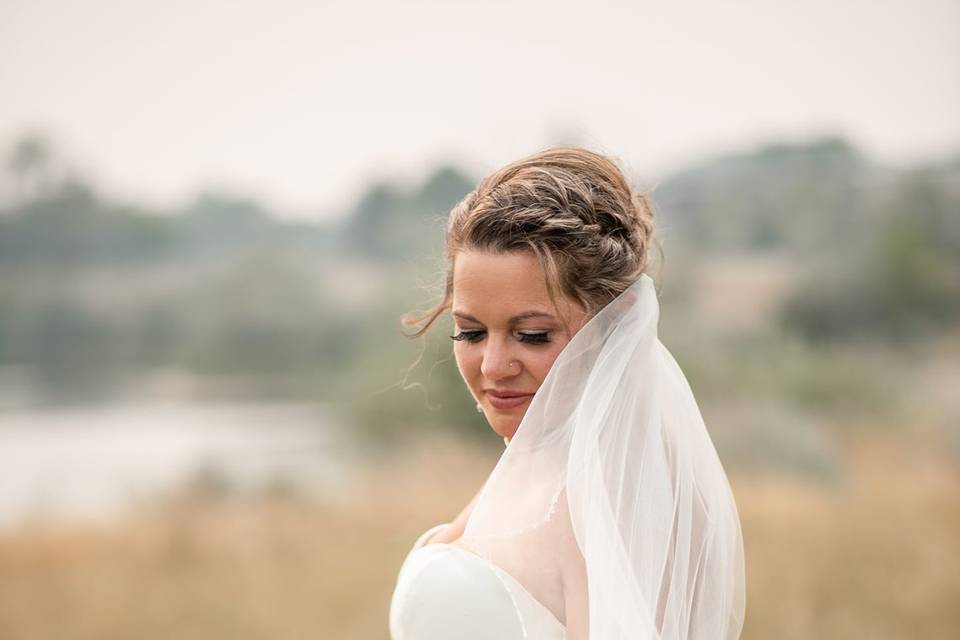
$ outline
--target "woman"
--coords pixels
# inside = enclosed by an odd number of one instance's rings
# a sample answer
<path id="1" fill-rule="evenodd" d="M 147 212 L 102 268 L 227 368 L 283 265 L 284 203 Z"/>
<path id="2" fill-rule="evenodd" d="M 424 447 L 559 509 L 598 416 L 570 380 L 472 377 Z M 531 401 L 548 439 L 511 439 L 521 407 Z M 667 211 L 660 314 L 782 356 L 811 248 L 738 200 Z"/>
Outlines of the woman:
<path id="1" fill-rule="evenodd" d="M 652 280 L 646 273 L 653 236 L 653 215 L 644 195 L 632 190 L 612 160 L 586 149 L 552 148 L 509 165 L 486 178 L 452 210 L 445 239 L 448 267 L 444 299 L 416 320 L 419 336 L 447 309 L 455 319 L 454 355 L 465 384 L 506 449 L 478 494 L 452 522 L 439 524 L 420 535 L 401 567 L 389 612 L 392 640 L 511 640 L 738 639 L 745 607 L 743 548 L 738 513 L 727 479 L 682 371 L 657 337 L 658 303 Z"/>

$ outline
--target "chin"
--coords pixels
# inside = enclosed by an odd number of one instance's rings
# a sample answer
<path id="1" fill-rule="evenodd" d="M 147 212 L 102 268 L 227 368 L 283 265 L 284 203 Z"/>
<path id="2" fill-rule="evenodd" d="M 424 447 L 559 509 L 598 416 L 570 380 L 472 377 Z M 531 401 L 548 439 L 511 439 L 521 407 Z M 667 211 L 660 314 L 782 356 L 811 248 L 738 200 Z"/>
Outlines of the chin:
<path id="1" fill-rule="evenodd" d="M 519 426 L 519 421 L 515 420 L 505 420 L 494 425 L 493 426 L 493 430 L 501 437 L 505 437 L 512 438 L 516 432 Z"/>

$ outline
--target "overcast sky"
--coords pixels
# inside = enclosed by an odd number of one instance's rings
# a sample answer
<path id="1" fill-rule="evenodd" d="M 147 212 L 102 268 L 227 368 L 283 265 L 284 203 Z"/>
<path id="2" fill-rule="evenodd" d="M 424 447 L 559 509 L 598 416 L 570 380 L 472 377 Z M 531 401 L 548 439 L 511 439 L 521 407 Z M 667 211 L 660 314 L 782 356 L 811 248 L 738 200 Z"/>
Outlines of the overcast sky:
<path id="1" fill-rule="evenodd" d="M 5 150 L 17 134 L 29 128 L 47 130 L 82 171 L 111 194 L 164 206 L 183 202 L 203 186 L 230 188 L 298 216 L 345 206 L 373 177 L 416 181 L 438 161 L 457 160 L 473 172 L 485 172 L 554 141 L 560 134 L 616 156 L 633 175 L 652 180 L 686 161 L 776 137 L 799 139 L 825 131 L 839 132 L 882 160 L 895 163 L 960 151 L 960 3 L 955 0 L 756 0 L 725 2 L 632 2 L 484 1 L 216 2 L 200 0 L 0 0 L 0 142 Z"/>

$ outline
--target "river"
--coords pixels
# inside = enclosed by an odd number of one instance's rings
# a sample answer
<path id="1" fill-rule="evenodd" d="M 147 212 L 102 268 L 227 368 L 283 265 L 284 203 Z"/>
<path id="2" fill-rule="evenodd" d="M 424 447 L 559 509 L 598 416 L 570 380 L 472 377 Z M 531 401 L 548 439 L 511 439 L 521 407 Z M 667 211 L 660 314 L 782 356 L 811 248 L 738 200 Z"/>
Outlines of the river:
<path id="1" fill-rule="evenodd" d="M 240 495 L 281 485 L 322 498 L 333 494 L 348 481 L 352 450 L 332 426 L 330 417 L 322 405 L 265 403 L 204 403 L 177 401 L 141 401 L 68 408 L 21 408 L 0 410 L 0 528 L 9 529 L 28 522 L 94 520 L 114 517 L 138 502 L 174 494 L 199 478 L 215 478 L 219 487 Z"/>

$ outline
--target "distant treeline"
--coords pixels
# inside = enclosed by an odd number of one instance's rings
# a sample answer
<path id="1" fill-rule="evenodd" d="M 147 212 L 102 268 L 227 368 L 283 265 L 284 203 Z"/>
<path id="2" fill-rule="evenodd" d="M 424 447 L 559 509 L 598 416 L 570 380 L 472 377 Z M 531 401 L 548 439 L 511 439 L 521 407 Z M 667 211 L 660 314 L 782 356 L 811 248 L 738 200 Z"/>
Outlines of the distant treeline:
<path id="1" fill-rule="evenodd" d="M 407 361 L 397 320 L 415 301 L 406 293 L 424 257 L 440 258 L 445 218 L 451 206 L 474 186 L 475 178 L 452 166 L 440 167 L 413 189 L 382 182 L 371 186 L 351 210 L 328 220 L 286 222 L 257 202 L 223 193 L 203 193 L 181 211 L 158 211 L 112 200 L 87 181 L 58 169 L 56 151 L 47 139 L 26 135 L 6 152 L 7 205 L 0 213 L 0 364 L 30 367 L 52 385 L 70 385 L 108 378 L 111 371 L 177 366 L 205 373 L 246 373 L 262 377 L 294 376 L 326 395 L 344 392 L 336 383 L 346 371 L 365 376 L 392 355 L 394 366 L 382 378 L 388 384 Z M 788 255 L 807 274 L 781 311 L 782 328 L 811 341 L 912 340 L 957 323 L 960 306 L 960 160 L 896 169 L 875 164 L 841 139 L 826 139 L 803 145 L 776 144 L 703 162 L 663 181 L 652 191 L 658 228 L 668 257 L 672 250 L 712 255 L 761 252 Z M 343 296 L 348 263 L 374 274 L 373 294 L 347 305 Z"/>
<path id="2" fill-rule="evenodd" d="M 667 235 L 697 251 L 718 252 L 772 251 L 787 254 L 808 276 L 782 310 L 783 326 L 809 339 L 821 341 L 880 340 L 908 341 L 948 326 L 955 326 L 960 318 L 960 155 L 946 162 L 923 164 L 904 169 L 880 166 L 868 160 L 841 138 L 828 138 L 805 145 L 772 144 L 751 152 L 713 159 L 668 178 L 654 193 L 663 209 L 661 223 Z"/>

